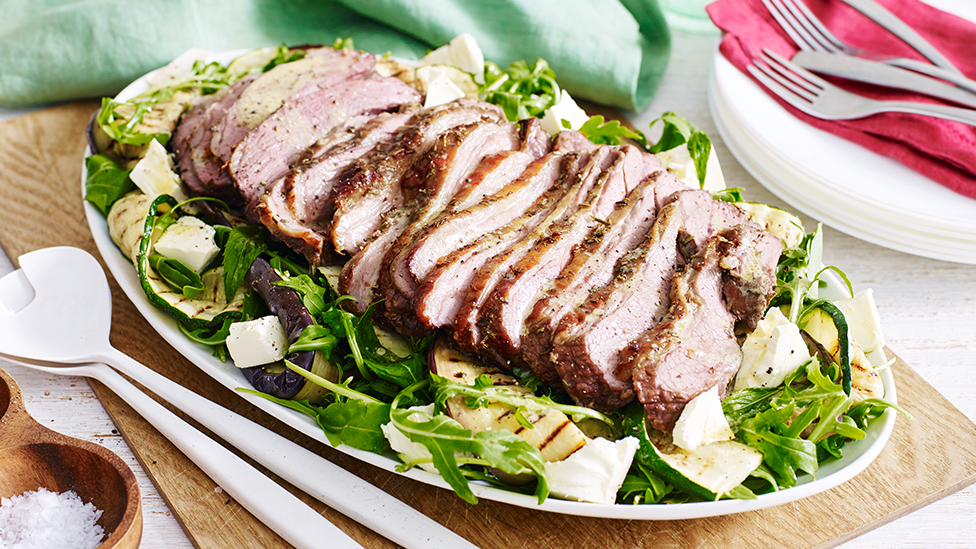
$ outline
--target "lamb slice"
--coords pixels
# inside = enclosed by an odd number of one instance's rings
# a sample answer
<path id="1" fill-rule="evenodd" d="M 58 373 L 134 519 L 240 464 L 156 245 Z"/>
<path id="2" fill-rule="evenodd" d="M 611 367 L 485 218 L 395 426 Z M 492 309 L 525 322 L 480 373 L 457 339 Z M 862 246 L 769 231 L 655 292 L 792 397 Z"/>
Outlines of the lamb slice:
<path id="1" fill-rule="evenodd" d="M 744 214 L 732 204 L 715 200 L 706 191 L 686 189 L 672 193 L 666 200 L 670 201 L 660 212 L 651 234 L 660 233 L 663 213 L 669 212 L 667 239 L 650 238 L 635 250 L 625 255 L 616 265 L 613 282 L 594 291 L 575 309 L 564 316 L 553 335 L 551 357 L 567 391 L 579 404 L 610 412 L 632 400 L 635 393 L 625 370 L 618 368 L 620 352 L 645 331 L 650 329 L 662 320 L 669 306 L 669 286 L 677 264 L 684 264 L 697 254 L 712 235 L 749 222 Z"/>
<path id="2" fill-rule="evenodd" d="M 307 86 L 287 99 L 282 106 L 249 133 L 234 151 L 229 168 L 250 212 L 255 207 L 269 184 L 286 174 L 307 148 L 330 133 L 332 129 L 348 117 L 366 113 L 377 113 L 396 109 L 406 103 L 419 101 L 420 95 L 416 90 L 397 79 L 372 75 L 365 78 L 350 78 L 328 86 L 316 85 Z"/>
<path id="3" fill-rule="evenodd" d="M 650 232 L 640 246 L 625 255 L 615 264 L 612 282 L 591 292 L 577 308 L 563 316 L 554 332 L 550 356 L 565 389 L 578 404 L 609 412 L 633 400 L 634 390 L 629 380 L 617 378 L 617 367 L 621 350 L 646 331 L 660 322 L 668 311 L 671 280 L 680 261 L 679 240 L 690 219 L 704 211 L 707 217 L 712 199 L 706 192 L 689 191 L 660 210 Z"/>
<path id="4" fill-rule="evenodd" d="M 723 293 L 729 310 L 737 320 L 737 328 L 741 326 L 746 333 L 754 331 L 758 323 L 764 316 L 776 286 L 776 270 L 783 247 L 782 241 L 771 233 L 750 222 L 726 231 L 726 237 L 740 243 L 736 246 L 723 258 L 721 266 L 725 272 L 725 282 L 723 286 Z M 734 239 L 728 235 L 734 234 Z"/>
<path id="5" fill-rule="evenodd" d="M 517 144 L 517 129 L 513 124 L 488 121 L 480 121 L 453 128 L 440 135 L 427 153 L 408 169 L 403 178 L 403 186 L 410 189 L 413 198 L 401 208 L 397 208 L 381 228 L 344 267 L 340 280 L 370 282 L 370 287 L 344 288 L 357 297 L 357 303 L 346 303 L 354 312 L 364 311 L 375 299 L 383 299 L 379 310 L 384 313 L 388 305 L 398 298 L 391 277 L 393 255 L 387 255 L 394 247 L 398 252 L 404 245 L 400 236 L 412 226 L 422 226 L 443 209 L 468 175 L 480 161 L 484 152 L 495 152 L 500 148 L 514 148 Z M 359 256 L 366 258 L 383 257 L 380 262 L 359 260 Z M 375 273 L 355 273 L 366 268 L 379 268 Z"/>
<path id="6" fill-rule="evenodd" d="M 552 210 L 549 215 L 523 237 L 492 256 L 487 262 L 480 267 L 472 280 L 453 324 L 455 339 L 462 348 L 469 352 L 479 351 L 482 336 L 478 321 L 481 309 L 504 276 L 510 275 L 512 267 L 528 254 L 537 243 L 548 234 L 550 228 L 570 216 L 586 200 L 590 190 L 596 181 L 596 177 L 585 177 L 584 169 L 590 162 L 591 156 L 598 156 L 604 158 L 611 153 L 608 148 L 594 150 L 593 155 L 585 151 L 576 151 L 563 155 L 560 168 L 561 177 L 573 182 L 570 190 L 561 197 L 559 202 Z M 595 163 L 602 164 L 602 160 Z"/>
<path id="7" fill-rule="evenodd" d="M 531 163 L 512 186 L 527 189 L 546 188 L 519 216 L 502 227 L 483 234 L 469 244 L 442 257 L 419 283 L 413 302 L 414 312 L 419 320 L 429 329 L 452 326 L 478 270 L 493 257 L 519 241 L 543 221 L 549 218 L 565 194 L 572 189 L 572 178 L 561 177 L 562 153 L 555 152 Z M 489 200 L 480 205 L 472 207 L 470 217 L 489 222 L 496 213 L 495 208 L 498 202 Z"/>
<path id="8" fill-rule="evenodd" d="M 519 151 L 507 151 L 486 157 L 469 177 L 464 187 L 440 216 L 419 232 L 407 251 L 406 264 L 414 284 L 401 290 L 416 295 L 418 286 L 443 258 L 464 247 L 481 237 L 503 227 L 526 212 L 552 184 L 552 180 L 537 176 L 540 172 L 528 168 L 549 152 L 548 135 L 542 130 L 536 117 L 522 122 L 524 135 Z M 489 195 L 488 191 L 498 188 Z"/>
<path id="9" fill-rule="evenodd" d="M 520 178 L 531 164 L 550 152 L 549 138 L 535 117 L 518 122 L 519 147 L 514 150 L 504 150 L 484 157 L 440 214 L 419 232 L 410 246 L 407 266 L 415 283 L 422 280 L 440 258 L 498 227 L 503 226 L 523 212 L 546 187 L 535 185 L 538 190 L 529 202 L 520 204 L 522 208 L 514 213 L 503 213 L 504 206 L 497 208 L 493 215 L 508 216 L 503 220 L 496 220 L 491 230 L 482 225 L 475 227 L 482 218 L 468 219 L 472 213 L 486 203 L 509 199 L 529 181 L 539 181 L 531 178 Z M 522 195 L 524 201 L 528 195 Z"/>
<path id="10" fill-rule="evenodd" d="M 654 428 L 670 431 L 687 403 L 700 393 L 717 386 L 720 397 L 724 397 L 728 385 L 740 365 L 742 354 L 734 333 L 735 316 L 728 310 L 724 297 L 724 274 L 730 259 L 734 269 L 738 269 L 739 257 L 769 254 L 779 258 L 775 246 L 758 250 L 752 246 L 766 239 L 759 227 L 743 225 L 712 236 L 694 258 L 686 270 L 675 277 L 671 292 L 672 305 L 666 319 L 636 340 L 622 353 L 619 375 L 630 375 L 639 400 L 644 406 L 647 419 Z"/>
<path id="11" fill-rule="evenodd" d="M 339 276 L 339 294 L 351 296 L 353 300 L 344 302 L 344 306 L 356 314 L 362 315 L 374 300 L 374 291 L 377 286 L 385 254 L 401 230 L 408 224 L 412 213 L 406 208 L 398 208 L 385 214 L 382 218 L 381 225 L 366 243 L 361 251 L 357 253 L 344 264 Z"/>
<path id="12" fill-rule="evenodd" d="M 487 123 L 481 122 L 453 130 L 444 135 L 431 150 L 431 161 L 426 173 L 423 196 L 410 223 L 401 233 L 386 254 L 379 278 L 379 295 L 383 300 L 382 306 L 387 319 L 401 334 L 411 336 L 422 336 L 426 330 L 413 314 L 412 300 L 418 286 L 409 270 L 407 263 L 412 242 L 425 227 L 447 208 L 451 200 L 466 183 L 471 175 L 485 157 L 505 151 L 514 151 L 521 145 L 519 126 L 508 122 L 500 123 Z"/>
<path id="13" fill-rule="evenodd" d="M 257 77 L 242 92 L 238 100 L 226 109 L 226 113 L 214 127 L 211 145 L 212 152 L 225 163 L 230 162 L 234 150 L 250 131 L 256 128 L 291 96 L 308 86 L 327 87 L 340 81 L 371 72 L 375 64 L 375 56 L 354 50 L 339 50 L 328 47 L 306 49 L 304 59 L 278 65 Z"/>
<path id="14" fill-rule="evenodd" d="M 446 211 L 451 213 L 461 211 L 481 202 L 486 198 L 498 192 L 505 186 L 522 174 L 529 164 L 549 153 L 552 148 L 549 135 L 542 127 L 538 118 L 533 117 L 519 122 L 519 136 L 521 145 L 517 150 L 505 151 L 486 157 L 474 172 L 470 175 L 463 188 L 457 193 Z"/>
<path id="15" fill-rule="evenodd" d="M 502 110 L 496 106 L 480 101 L 462 99 L 421 111 L 411 125 L 403 129 L 389 147 L 380 147 L 361 159 L 353 169 L 335 185 L 335 209 L 331 231 L 332 242 L 336 251 L 350 255 L 356 254 L 381 223 L 385 212 L 401 207 L 409 200 L 414 189 L 401 189 L 401 180 L 407 172 L 433 145 L 438 136 L 452 128 L 483 120 L 497 122 L 505 120 Z"/>
<path id="16" fill-rule="evenodd" d="M 582 133 L 574 130 L 563 130 L 556 134 L 554 148 L 565 151 L 574 151 L 581 150 L 591 152 L 598 147 L 593 143 Z"/>
<path id="17" fill-rule="evenodd" d="M 604 224 L 617 203 L 638 185 L 640 181 L 629 181 L 623 174 L 628 155 L 624 149 L 613 150 L 605 147 L 594 152 L 582 173 L 584 179 L 593 178 L 596 182 L 591 186 L 587 197 L 572 214 L 553 226 L 510 270 L 497 284 L 481 309 L 478 322 L 482 338 L 482 357 L 500 367 L 506 367 L 519 357 L 526 319 L 537 301 L 562 272 L 572 258 L 573 251 Z"/>
<path id="18" fill-rule="evenodd" d="M 312 265 L 326 264 L 332 260 L 329 226 L 333 209 L 332 190 L 340 175 L 357 160 L 380 144 L 389 142 L 400 128 L 419 110 L 419 103 L 410 103 L 397 112 L 379 114 L 358 128 L 351 127 L 341 133 L 348 135 L 348 140 L 333 135 L 318 142 L 313 148 L 324 147 L 326 141 L 333 146 L 326 151 L 308 151 L 290 172 L 277 180 L 261 198 L 255 210 L 263 223 L 275 236 L 306 257 Z"/>
<path id="19" fill-rule="evenodd" d="M 593 288 L 602 288 L 611 282 L 614 274 L 614 265 L 625 255 L 642 243 L 655 221 L 658 209 L 656 198 L 660 182 L 668 178 L 667 171 L 657 171 L 652 174 L 627 196 L 607 219 L 608 224 L 599 226 L 586 240 L 584 244 L 575 249 L 569 263 L 534 307 L 527 320 L 521 348 L 522 360 L 529 365 L 538 379 L 549 386 L 560 387 L 562 382 L 550 355 L 554 331 L 564 316 L 580 306 Z"/>
<path id="20" fill-rule="evenodd" d="M 194 168 L 193 157 L 190 141 L 191 137 L 197 134 L 206 117 L 207 110 L 216 99 L 215 94 L 196 97 L 187 112 L 183 114 L 176 127 L 172 137 L 167 144 L 174 157 L 178 174 L 193 196 L 206 196 L 210 193 L 198 177 Z"/>

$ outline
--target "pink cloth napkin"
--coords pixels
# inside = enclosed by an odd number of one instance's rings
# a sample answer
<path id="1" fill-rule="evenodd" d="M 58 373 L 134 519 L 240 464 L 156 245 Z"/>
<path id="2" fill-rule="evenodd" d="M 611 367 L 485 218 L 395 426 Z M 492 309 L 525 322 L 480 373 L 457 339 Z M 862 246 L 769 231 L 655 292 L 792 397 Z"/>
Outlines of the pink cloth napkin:
<path id="1" fill-rule="evenodd" d="M 912 114 L 884 113 L 850 121 L 826 121 L 809 116 L 778 99 L 793 115 L 818 128 L 859 144 L 875 152 L 892 158 L 946 187 L 971 198 L 976 198 L 976 127 L 956 122 Z M 765 46 L 789 59 L 798 49 L 768 11 L 760 0 L 720 0 L 709 5 L 707 10 L 715 24 L 724 31 L 719 51 L 734 65 L 751 78 L 746 68 Z M 976 25 L 915 0 L 877 0 L 913 28 L 970 78 L 976 79 Z M 837 37 L 853 46 L 879 53 L 925 60 L 920 55 L 899 39 L 845 4 L 836 0 L 806 0 L 806 4 Z M 833 82 L 850 91 L 869 97 L 935 103 L 940 101 L 910 93 L 832 78 Z"/>

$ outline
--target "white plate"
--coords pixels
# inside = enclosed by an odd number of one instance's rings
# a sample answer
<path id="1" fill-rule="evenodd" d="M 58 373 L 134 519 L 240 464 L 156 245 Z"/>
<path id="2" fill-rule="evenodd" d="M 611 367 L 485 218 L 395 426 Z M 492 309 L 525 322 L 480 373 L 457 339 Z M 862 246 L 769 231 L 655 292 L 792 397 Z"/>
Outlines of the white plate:
<path id="1" fill-rule="evenodd" d="M 808 475 L 801 476 L 797 487 L 759 496 L 754 500 L 734 500 L 666 505 L 602 505 L 549 499 L 540 506 L 534 497 L 510 492 L 480 483 L 472 483 L 472 488 L 477 497 L 506 503 L 527 508 L 572 515 L 620 519 L 653 520 L 668 520 L 707 517 L 751 511 L 795 501 L 834 487 L 850 479 L 870 464 L 882 450 L 892 431 L 895 419 L 893 411 L 889 410 L 868 428 L 866 439 L 847 444 L 843 459 L 822 466 L 816 480 Z M 97 246 L 109 269 L 125 293 L 139 311 L 160 335 L 191 362 L 229 389 L 249 386 L 241 371 L 229 363 L 215 360 L 209 348 L 191 342 L 181 334 L 174 319 L 149 303 L 139 283 L 136 271 L 110 239 L 104 216 L 93 206 L 85 201 L 86 216 Z M 243 398 L 305 434 L 326 444 L 328 440 L 312 418 L 255 396 L 237 393 Z M 356 458 L 391 472 L 396 472 L 397 462 L 389 458 L 341 445 L 336 449 Z M 414 468 L 401 474 L 420 481 L 451 490 L 440 476 Z M 119 100 L 129 98 L 145 90 L 151 73 L 129 86 L 118 95 Z M 881 373 L 888 401 L 896 402 L 894 380 L 889 370 Z M 843 298 L 845 290 L 838 279 L 833 278 L 828 288 L 826 297 Z M 215 60 L 226 63 L 235 56 L 235 52 L 215 56 Z M 87 173 L 83 168 L 82 187 Z"/>
<path id="2" fill-rule="evenodd" d="M 726 144 L 743 166 L 768 189 L 795 208 L 851 235 L 876 244 L 920 256 L 965 263 L 976 263 L 976 201 L 952 191 L 892 160 L 808 125 L 792 115 L 716 51 L 709 88 L 709 101 L 713 116 Z"/>

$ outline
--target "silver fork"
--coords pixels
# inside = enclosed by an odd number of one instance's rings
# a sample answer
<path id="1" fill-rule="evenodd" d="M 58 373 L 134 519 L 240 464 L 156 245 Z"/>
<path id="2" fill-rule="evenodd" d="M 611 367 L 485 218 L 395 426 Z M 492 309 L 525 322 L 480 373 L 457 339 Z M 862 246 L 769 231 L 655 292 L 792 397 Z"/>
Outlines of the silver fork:
<path id="1" fill-rule="evenodd" d="M 952 83 L 969 91 L 976 92 L 976 83 L 958 72 L 918 60 L 898 57 L 887 57 L 851 46 L 833 35 L 802 1 L 792 0 L 762 0 L 767 9 L 796 45 L 802 50 L 834 53 L 870 59 L 935 77 Z"/>
<path id="2" fill-rule="evenodd" d="M 960 108 L 903 101 L 878 101 L 848 92 L 798 66 L 765 47 L 762 55 L 747 68 L 751 74 L 777 95 L 798 109 L 817 118 L 831 120 L 856 119 L 883 112 L 899 112 L 926 115 L 960 122 L 976 126 L 976 111 Z"/>

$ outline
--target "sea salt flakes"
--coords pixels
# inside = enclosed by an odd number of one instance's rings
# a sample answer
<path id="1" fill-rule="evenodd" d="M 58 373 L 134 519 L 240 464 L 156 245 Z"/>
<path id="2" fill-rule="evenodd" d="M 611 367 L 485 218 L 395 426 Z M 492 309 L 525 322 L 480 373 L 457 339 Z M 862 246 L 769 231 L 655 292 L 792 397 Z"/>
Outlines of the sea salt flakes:
<path id="1" fill-rule="evenodd" d="M 29 491 L 20 496 L 0 499 L 0 549 L 93 549 L 100 544 L 104 536 L 103 528 L 95 523 L 103 512 L 90 503 L 84 503 L 74 491 L 55 493 L 41 487 L 38 491 Z"/>

